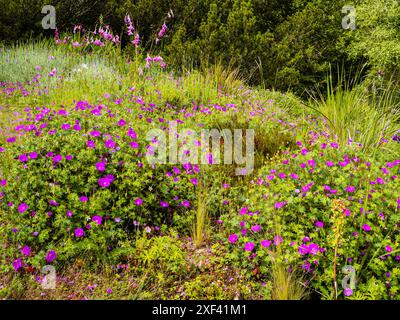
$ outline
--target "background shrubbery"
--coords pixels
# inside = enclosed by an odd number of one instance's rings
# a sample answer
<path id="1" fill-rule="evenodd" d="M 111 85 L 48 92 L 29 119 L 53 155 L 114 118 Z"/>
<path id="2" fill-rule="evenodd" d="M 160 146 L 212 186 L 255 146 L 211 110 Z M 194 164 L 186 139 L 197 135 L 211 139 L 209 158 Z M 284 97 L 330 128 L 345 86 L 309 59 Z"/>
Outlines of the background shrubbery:
<path id="1" fill-rule="evenodd" d="M 108 0 L 106 1 L 53 1 L 57 14 L 57 26 L 62 31 L 70 30 L 75 24 L 80 23 L 92 31 L 101 15 L 117 34 L 121 35 L 123 28 L 123 16 L 129 12 L 147 49 L 155 45 L 154 36 L 158 31 L 169 10 L 173 11 L 174 17 L 168 20 L 168 32 L 162 44 L 162 51 L 171 65 L 178 69 L 205 66 L 219 62 L 224 66 L 239 67 L 242 74 L 253 84 L 262 84 L 284 90 L 291 89 L 299 93 L 314 89 L 315 85 L 324 84 L 324 76 L 329 70 L 329 66 L 343 66 L 348 72 L 351 68 L 360 69 L 366 62 L 368 66 L 363 73 L 383 71 L 386 80 L 399 81 L 398 63 L 400 26 L 399 19 L 399 2 L 394 0 L 362 1 L 354 1 L 353 5 L 357 9 L 356 31 L 344 30 L 341 26 L 342 17 L 341 8 L 348 3 L 344 1 L 316 0 L 269 1 L 257 0 L 230 0 L 218 1 L 214 0 L 190 1 L 177 0 L 169 1 L 143 0 L 132 1 L 124 0 Z M 10 1 L 0 0 L 0 37 L 4 42 L 20 41 L 41 36 L 53 36 L 52 31 L 41 29 L 41 8 L 46 1 Z M 123 45 L 127 44 L 127 39 L 123 38 Z"/>

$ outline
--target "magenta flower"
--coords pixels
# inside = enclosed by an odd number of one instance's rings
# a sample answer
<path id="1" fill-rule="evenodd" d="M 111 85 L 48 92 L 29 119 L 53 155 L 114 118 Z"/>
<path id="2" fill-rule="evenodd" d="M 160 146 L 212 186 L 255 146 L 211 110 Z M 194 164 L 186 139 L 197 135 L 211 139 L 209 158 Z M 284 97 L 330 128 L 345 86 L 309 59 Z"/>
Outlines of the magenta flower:
<path id="1" fill-rule="evenodd" d="M 49 250 L 47 253 L 45 258 L 48 263 L 50 263 L 56 259 L 57 255 L 55 251 L 53 250 Z"/>
<path id="2" fill-rule="evenodd" d="M 277 247 L 280 243 L 282 243 L 283 240 L 281 236 L 275 236 L 274 239 L 274 243 Z"/>
<path id="3" fill-rule="evenodd" d="M 121 119 L 118 121 L 118 125 L 120 126 L 124 126 L 126 123 L 127 122 L 123 119 Z"/>
<path id="4" fill-rule="evenodd" d="M 107 148 L 114 149 L 116 145 L 116 144 L 112 139 L 108 139 L 110 140 L 105 141 L 105 145 Z"/>
<path id="5" fill-rule="evenodd" d="M 238 236 L 235 234 L 231 234 L 229 237 L 229 241 L 232 245 L 234 243 L 238 240 Z"/>
<path id="6" fill-rule="evenodd" d="M 362 229 L 367 232 L 371 231 L 371 227 L 367 224 L 363 224 Z"/>
<path id="7" fill-rule="evenodd" d="M 351 193 L 355 192 L 356 188 L 353 186 L 348 186 L 346 189 L 347 192 Z"/>
<path id="8" fill-rule="evenodd" d="M 269 240 L 262 240 L 261 242 L 261 246 L 265 248 L 269 247 L 271 245 L 271 241 Z"/>
<path id="9" fill-rule="evenodd" d="M 98 137 L 102 134 L 100 132 L 95 130 L 95 131 L 90 132 L 90 135 L 94 137 Z"/>
<path id="10" fill-rule="evenodd" d="M 103 161 L 96 163 L 95 166 L 98 171 L 103 172 L 105 171 L 105 165 L 104 161 Z"/>
<path id="11" fill-rule="evenodd" d="M 95 142 L 91 140 L 88 140 L 87 143 L 87 147 L 90 148 L 95 148 Z"/>
<path id="12" fill-rule="evenodd" d="M 105 177 L 101 178 L 98 180 L 98 184 L 103 188 L 105 188 L 109 186 L 110 186 L 110 185 L 114 180 L 114 176 L 112 175 L 108 175 Z"/>
<path id="13" fill-rule="evenodd" d="M 57 155 L 53 157 L 53 164 L 55 165 L 59 163 L 62 159 L 62 156 L 61 155 Z"/>
<path id="14" fill-rule="evenodd" d="M 323 228 L 324 227 L 324 223 L 320 221 L 317 221 L 315 224 L 317 228 Z"/>
<path id="15" fill-rule="evenodd" d="M 23 259 L 19 258 L 15 260 L 14 260 L 12 264 L 15 271 L 18 272 L 19 269 L 22 268 L 22 260 Z"/>
<path id="16" fill-rule="evenodd" d="M 346 296 L 350 296 L 354 293 L 353 292 L 351 288 L 348 288 L 344 289 L 344 295 Z"/>
<path id="17" fill-rule="evenodd" d="M 32 152 L 29 154 L 29 158 L 32 159 L 37 159 L 38 155 L 36 152 Z"/>
<path id="18" fill-rule="evenodd" d="M 21 251 L 24 256 L 29 256 L 31 253 L 31 248 L 28 246 L 24 246 L 22 250 Z"/>
<path id="19" fill-rule="evenodd" d="M 133 149 L 137 149 L 139 146 L 138 142 L 134 141 L 130 142 L 130 147 Z"/>
<path id="20" fill-rule="evenodd" d="M 20 213 L 24 213 L 28 208 L 28 205 L 24 202 L 20 204 L 18 208 L 18 210 Z"/>
<path id="21" fill-rule="evenodd" d="M 183 204 L 181 205 L 187 208 L 190 207 L 190 202 L 188 200 L 184 200 L 181 204 Z"/>
<path id="22" fill-rule="evenodd" d="M 250 229 L 254 232 L 259 232 L 261 230 L 261 226 L 259 225 L 255 225 Z"/>
<path id="23" fill-rule="evenodd" d="M 7 184 L 7 180 L 6 179 L 2 179 L 0 182 L 1 187 L 2 186 L 6 186 Z"/>
<path id="24" fill-rule="evenodd" d="M 19 159 L 19 161 L 23 163 L 28 161 L 28 158 L 26 154 L 21 154 L 18 159 Z"/>
<path id="25" fill-rule="evenodd" d="M 198 179 L 197 178 L 193 178 L 192 177 L 191 182 L 193 185 L 197 185 L 198 183 Z"/>
<path id="26" fill-rule="evenodd" d="M 385 248 L 386 252 L 390 253 L 391 251 L 392 253 L 392 249 L 393 250 L 391 246 L 386 246 Z"/>
<path id="27" fill-rule="evenodd" d="M 297 180 L 299 179 L 299 176 L 297 174 L 293 173 L 291 175 L 292 179 Z"/>
<path id="28" fill-rule="evenodd" d="M 168 202 L 160 201 L 161 208 L 162 207 L 169 207 L 169 203 Z"/>
<path id="29" fill-rule="evenodd" d="M 74 230 L 75 237 L 79 238 L 77 237 L 83 237 L 85 233 L 84 232 L 83 228 L 78 228 Z"/>
<path id="30" fill-rule="evenodd" d="M 66 214 L 68 218 L 72 217 L 73 216 L 73 212 L 69 210 L 68 212 L 67 210 L 67 214 Z"/>
<path id="31" fill-rule="evenodd" d="M 102 217 L 97 215 L 96 215 L 92 217 L 92 221 L 98 223 L 96 224 L 101 225 L 102 221 Z"/>
<path id="32" fill-rule="evenodd" d="M 245 245 L 244 250 L 247 251 L 253 251 L 253 250 L 255 246 L 256 245 L 252 242 L 247 242 Z"/>
<path id="33" fill-rule="evenodd" d="M 331 161 L 327 161 L 326 164 L 328 167 L 333 167 L 335 165 L 334 162 Z"/>
<path id="34" fill-rule="evenodd" d="M 285 206 L 285 202 L 279 202 L 275 203 L 274 207 L 276 208 L 274 209 L 279 209 Z"/>
<path id="35" fill-rule="evenodd" d="M 140 206 L 143 202 L 143 200 L 139 198 L 138 197 L 135 201 L 136 206 Z"/>
<path id="36" fill-rule="evenodd" d="M 309 253 L 309 249 L 308 245 L 304 244 L 300 245 L 298 249 L 300 254 L 303 255 L 305 255 Z"/>
<path id="37" fill-rule="evenodd" d="M 136 139 L 137 137 L 137 135 L 135 131 L 131 128 L 129 128 L 127 132 L 127 135 L 133 139 Z"/>
<path id="38" fill-rule="evenodd" d="M 311 243 L 308 246 L 309 253 L 310 253 L 314 255 L 318 253 L 320 248 L 319 247 L 317 244 Z"/>
<path id="39" fill-rule="evenodd" d="M 85 196 L 82 196 L 78 199 L 82 202 L 87 202 L 88 200 L 89 199 Z"/>

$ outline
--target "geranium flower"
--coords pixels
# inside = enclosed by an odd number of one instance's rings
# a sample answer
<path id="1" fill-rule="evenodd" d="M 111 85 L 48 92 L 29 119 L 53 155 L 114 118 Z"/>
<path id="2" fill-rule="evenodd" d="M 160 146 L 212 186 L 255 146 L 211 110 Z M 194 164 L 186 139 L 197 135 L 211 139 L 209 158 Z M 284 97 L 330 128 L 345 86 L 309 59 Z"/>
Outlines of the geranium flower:
<path id="1" fill-rule="evenodd" d="M 95 142 L 91 140 L 88 140 L 87 143 L 87 147 L 90 148 L 95 148 Z"/>
<path id="2" fill-rule="evenodd" d="M 353 186 L 348 186 L 346 189 L 347 192 L 351 193 L 355 192 L 356 188 Z"/>
<path id="3" fill-rule="evenodd" d="M 107 148 L 114 149 L 116 145 L 116 144 L 112 139 L 108 139 L 110 140 L 105 141 L 105 145 Z"/>
<path id="4" fill-rule="evenodd" d="M 139 206 L 143 203 L 143 200 L 139 198 L 135 199 L 135 203 L 138 207 Z"/>
<path id="5" fill-rule="evenodd" d="M 259 232 L 261 230 L 261 226 L 259 225 L 255 225 L 250 229 L 254 232 Z"/>
<path id="6" fill-rule="evenodd" d="M 367 232 L 371 231 L 371 227 L 367 224 L 363 224 L 362 229 Z"/>
<path id="7" fill-rule="evenodd" d="M 83 228 L 78 228 L 74 230 L 75 237 L 79 238 L 77 237 L 83 237 L 85 233 L 84 232 Z"/>
<path id="8" fill-rule="evenodd" d="M 31 253 L 31 248 L 28 246 L 24 246 L 22 250 L 21 251 L 24 256 L 29 256 Z"/>
<path id="9" fill-rule="evenodd" d="M 104 161 L 103 161 L 96 163 L 95 166 L 98 171 L 103 172 L 105 171 L 105 165 Z"/>
<path id="10" fill-rule="evenodd" d="M 55 251 L 53 250 L 49 250 L 47 253 L 45 258 L 48 263 L 50 263 L 56 259 L 57 255 Z"/>
<path id="11" fill-rule="evenodd" d="M 98 223 L 96 224 L 101 225 L 102 221 L 102 217 L 97 215 L 96 215 L 92 217 L 92 221 Z"/>
<path id="12" fill-rule="evenodd" d="M 229 237 L 229 241 L 232 245 L 234 243 L 238 240 L 238 236 L 235 234 L 231 234 Z"/>
<path id="13" fill-rule="evenodd" d="M 101 178 L 98 180 L 98 184 L 103 188 L 105 188 L 109 186 L 110 186 L 110 185 L 114 180 L 114 176 L 112 175 L 108 175 L 105 177 Z"/>
<path id="14" fill-rule="evenodd" d="M 255 246 L 256 245 L 252 242 L 247 242 L 245 245 L 244 250 L 247 251 L 253 251 L 253 250 Z"/>
<path id="15" fill-rule="evenodd" d="M 21 154 L 18 159 L 19 159 L 19 161 L 23 163 L 28 161 L 28 158 L 26 154 Z"/>
<path id="16" fill-rule="evenodd" d="M 123 119 L 121 119 L 118 121 L 118 125 L 120 126 L 124 126 L 126 123 L 127 122 Z"/>
<path id="17" fill-rule="evenodd" d="M 138 142 L 134 141 L 130 142 L 130 147 L 133 149 L 137 149 L 139 146 Z"/>
<path id="18" fill-rule="evenodd" d="M 28 208 L 28 205 L 24 202 L 20 204 L 18 208 L 18 210 L 20 213 L 24 213 Z"/>
<path id="19" fill-rule="evenodd" d="M 320 221 L 317 221 L 315 224 L 317 228 L 323 228 L 324 227 L 324 223 Z"/>
<path id="20" fill-rule="evenodd" d="M 347 296 L 351 296 L 353 294 L 353 290 L 350 288 L 345 288 L 344 291 L 344 295 Z"/>
<path id="21" fill-rule="evenodd" d="M 78 199 L 82 202 L 87 202 L 88 201 L 88 197 L 84 196 L 82 196 Z"/>
<path id="22" fill-rule="evenodd" d="M 32 152 L 29 154 L 29 158 L 32 159 L 37 159 L 38 155 L 36 152 Z"/>
<path id="23" fill-rule="evenodd" d="M 20 258 L 16 259 L 15 259 L 12 264 L 15 271 L 18 272 L 19 269 L 22 268 L 22 259 Z"/>
<path id="24" fill-rule="evenodd" d="M 262 240 L 261 242 L 261 246 L 265 248 L 269 247 L 270 246 L 272 242 L 269 240 Z"/>
<path id="25" fill-rule="evenodd" d="M 169 207 L 169 203 L 168 202 L 160 201 L 161 208 L 162 207 Z"/>

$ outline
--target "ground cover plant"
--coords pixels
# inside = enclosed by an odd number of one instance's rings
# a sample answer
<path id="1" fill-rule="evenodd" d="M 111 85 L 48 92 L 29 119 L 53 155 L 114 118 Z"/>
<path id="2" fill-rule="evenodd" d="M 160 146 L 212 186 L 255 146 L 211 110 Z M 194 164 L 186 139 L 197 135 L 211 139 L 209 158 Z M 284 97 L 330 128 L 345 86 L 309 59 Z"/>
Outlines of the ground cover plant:
<path id="1" fill-rule="evenodd" d="M 223 61 L 192 68 L 186 66 L 179 70 L 172 68 L 162 50 L 163 39 L 170 36 L 173 13 L 169 12 L 152 35 L 155 46 L 143 45 L 140 28 L 127 13 L 122 21 L 123 35 L 117 33 L 100 17 L 94 30 L 89 31 L 79 24 L 70 31 L 55 31 L 54 38 L 1 47 L 0 55 L 0 298 L 9 299 L 400 299 L 400 113 L 396 81 L 383 80 L 383 75 L 374 71 L 352 74 L 328 72 L 324 90 L 312 91 L 306 98 L 260 86 L 251 86 L 251 79 L 234 66 L 226 66 Z M 206 145 L 199 132 L 214 129 L 225 133 Z M 251 168 L 240 160 L 246 154 L 250 132 L 254 132 Z M 240 129 L 241 139 L 230 151 L 229 133 Z M 221 161 L 231 150 L 234 156 L 229 163 Z M 55 271 L 54 286 L 49 287 L 51 270 Z M 235 10 L 250 8 L 236 1 Z M 233 27 L 234 18 L 228 20 L 226 28 Z M 389 58 L 392 70 L 398 66 Z M 213 150 L 216 143 L 221 147 L 220 152 Z M 166 157 L 160 152 L 168 145 Z"/>

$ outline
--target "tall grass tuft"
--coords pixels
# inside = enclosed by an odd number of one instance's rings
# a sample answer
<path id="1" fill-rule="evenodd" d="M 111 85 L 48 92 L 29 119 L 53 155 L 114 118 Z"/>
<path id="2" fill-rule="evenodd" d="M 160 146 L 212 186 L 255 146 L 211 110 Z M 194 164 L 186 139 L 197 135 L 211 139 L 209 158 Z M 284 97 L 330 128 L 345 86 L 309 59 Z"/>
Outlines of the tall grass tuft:
<path id="1" fill-rule="evenodd" d="M 208 236 L 208 218 L 209 218 L 207 210 L 208 203 L 207 199 L 208 199 L 207 191 L 204 187 L 201 179 L 198 184 L 197 204 L 195 221 L 193 225 L 193 242 L 197 248 L 201 247 L 204 244 L 205 240 Z"/>
<path id="2" fill-rule="evenodd" d="M 327 91 L 326 95 L 318 94 L 318 96 L 313 96 L 309 105 L 312 109 L 321 115 L 327 120 L 328 130 L 332 137 L 344 146 L 350 141 L 362 144 L 362 150 L 367 153 L 374 154 L 382 144 L 382 137 L 391 138 L 396 130 L 396 123 L 400 118 L 399 105 L 395 98 L 394 91 L 390 86 L 378 93 L 374 92 L 372 93 L 364 91 L 359 88 L 353 87 L 360 77 L 357 73 L 353 79 L 346 80 L 344 73 L 338 75 L 339 80 L 336 86 L 333 85 L 332 74 L 327 77 Z"/>

